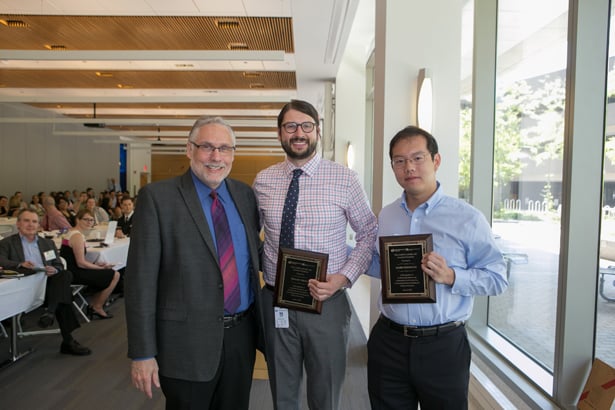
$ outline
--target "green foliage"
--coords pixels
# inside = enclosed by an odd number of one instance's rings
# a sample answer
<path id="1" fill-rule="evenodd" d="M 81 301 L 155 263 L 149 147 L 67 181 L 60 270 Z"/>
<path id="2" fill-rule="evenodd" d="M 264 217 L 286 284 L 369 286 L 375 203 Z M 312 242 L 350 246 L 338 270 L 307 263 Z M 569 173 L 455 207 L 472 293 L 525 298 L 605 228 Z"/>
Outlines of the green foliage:
<path id="1" fill-rule="evenodd" d="M 498 92 L 498 99 L 496 103 L 494 157 L 494 176 L 493 181 L 496 198 L 502 198 L 506 195 L 501 192 L 502 188 L 521 174 L 524 167 L 532 160 L 538 166 L 541 162 L 563 158 L 563 139 L 565 87 L 561 78 L 547 76 L 530 84 L 526 81 L 515 82 L 506 89 Z M 460 197 L 467 199 L 470 183 L 471 131 L 471 107 L 462 107 L 460 118 L 461 136 L 460 140 L 459 187 Z M 553 200 L 549 184 L 548 192 L 542 191 L 552 206 Z M 611 142 L 612 160 L 615 164 L 615 136 Z"/>

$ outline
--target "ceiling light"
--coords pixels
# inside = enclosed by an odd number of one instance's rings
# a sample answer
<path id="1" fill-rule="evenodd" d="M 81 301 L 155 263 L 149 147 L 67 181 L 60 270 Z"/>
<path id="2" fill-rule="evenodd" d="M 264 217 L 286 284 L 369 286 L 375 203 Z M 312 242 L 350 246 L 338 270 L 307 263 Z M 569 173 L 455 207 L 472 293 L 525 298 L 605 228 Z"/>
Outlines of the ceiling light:
<path id="1" fill-rule="evenodd" d="M 62 45 L 52 45 L 46 44 L 45 47 L 46 48 L 49 50 L 55 51 L 59 51 L 66 50 L 66 46 Z"/>
<path id="2" fill-rule="evenodd" d="M 109 78 L 113 77 L 113 73 L 107 72 L 96 72 L 96 76 L 98 77 Z"/>
<path id="3" fill-rule="evenodd" d="M 124 89 L 128 89 L 133 88 L 133 86 L 124 84 L 119 83 L 121 84 L 117 84 L 117 88 Z"/>
<path id="4" fill-rule="evenodd" d="M 216 25 L 218 28 L 225 29 L 235 28 L 239 27 L 239 21 L 230 19 L 225 19 L 223 20 L 216 20 Z"/>
<path id="5" fill-rule="evenodd" d="M 8 20 L 0 19 L 0 24 L 2 24 L 8 27 L 13 28 L 24 28 L 28 27 L 28 24 L 21 20 Z"/>
<path id="6" fill-rule="evenodd" d="M 243 72 L 243 77 L 248 78 L 257 78 L 262 76 L 262 73 L 258 72 Z"/>
<path id="7" fill-rule="evenodd" d="M 246 50 L 248 49 L 248 45 L 246 43 L 242 43 L 236 42 L 238 43 L 230 43 L 228 44 L 228 48 L 231 50 Z"/>
<path id="8" fill-rule="evenodd" d="M 251 83 L 249 86 L 249 88 L 254 89 L 260 89 L 265 88 L 265 85 L 262 83 Z"/>

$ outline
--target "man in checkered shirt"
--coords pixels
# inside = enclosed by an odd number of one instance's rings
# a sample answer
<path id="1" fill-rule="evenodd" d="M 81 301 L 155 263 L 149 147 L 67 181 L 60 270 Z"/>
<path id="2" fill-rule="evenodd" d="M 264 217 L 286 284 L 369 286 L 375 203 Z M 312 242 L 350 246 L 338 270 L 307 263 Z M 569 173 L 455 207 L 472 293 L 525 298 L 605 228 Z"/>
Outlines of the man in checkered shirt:
<path id="1" fill-rule="evenodd" d="M 262 291 L 267 362 L 274 404 L 277 409 L 290 410 L 299 409 L 299 394 L 304 364 L 307 377 L 307 399 L 310 408 L 327 409 L 339 409 L 340 395 L 345 373 L 349 323 L 351 310 L 345 288 L 351 286 L 369 267 L 378 224 L 355 172 L 341 165 L 321 158 L 316 149 L 320 138 L 319 116 L 315 108 L 305 101 L 294 100 L 283 107 L 278 117 L 278 135 L 287 159 L 262 171 L 255 178 L 254 186 L 265 237 L 263 260 L 263 271 L 266 284 Z M 295 249 L 329 254 L 326 282 L 310 279 L 308 287 L 312 297 L 324 303 L 320 314 L 291 309 L 274 313 L 273 300 L 283 211 L 287 192 L 293 176 L 293 170 L 301 169 L 293 239 Z M 346 241 L 348 223 L 356 234 L 356 246 L 349 253 Z"/>

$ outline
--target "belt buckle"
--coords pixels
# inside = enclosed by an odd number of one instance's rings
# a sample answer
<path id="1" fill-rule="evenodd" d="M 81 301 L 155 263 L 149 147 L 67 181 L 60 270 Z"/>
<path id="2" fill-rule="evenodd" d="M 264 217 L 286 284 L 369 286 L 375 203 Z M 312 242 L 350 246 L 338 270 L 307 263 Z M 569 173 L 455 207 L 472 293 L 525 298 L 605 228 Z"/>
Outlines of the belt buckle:
<path id="1" fill-rule="evenodd" d="M 416 330 L 416 328 L 414 327 L 408 326 L 404 326 L 403 329 L 403 333 L 405 337 L 413 338 L 417 338 L 420 336 L 417 334 L 411 334 L 407 332 L 410 330 Z"/>

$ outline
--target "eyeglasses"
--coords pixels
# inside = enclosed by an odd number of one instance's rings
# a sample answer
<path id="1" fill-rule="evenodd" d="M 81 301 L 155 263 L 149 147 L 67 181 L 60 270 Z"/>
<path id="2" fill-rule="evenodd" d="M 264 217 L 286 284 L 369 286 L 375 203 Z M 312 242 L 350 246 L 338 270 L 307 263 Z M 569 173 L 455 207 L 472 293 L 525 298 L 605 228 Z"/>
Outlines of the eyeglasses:
<path id="1" fill-rule="evenodd" d="M 209 143 L 197 144 L 192 141 L 188 141 L 193 145 L 199 150 L 204 153 L 211 154 L 216 150 L 222 155 L 229 155 L 236 150 L 235 146 L 224 145 L 217 147 Z"/>
<path id="2" fill-rule="evenodd" d="M 423 164 L 428 154 L 424 153 L 418 153 L 409 158 L 401 157 L 394 157 L 391 162 L 393 168 L 398 169 L 403 169 L 406 165 L 408 163 L 412 164 L 417 165 Z"/>
<path id="3" fill-rule="evenodd" d="M 94 222 L 96 220 L 93 218 L 82 218 L 83 221 L 90 223 Z"/>
<path id="4" fill-rule="evenodd" d="M 307 122 L 299 123 L 293 122 L 283 123 L 282 126 L 287 133 L 293 133 L 297 131 L 298 127 L 301 127 L 302 131 L 308 133 L 313 131 L 316 124 L 317 123 L 311 122 Z"/>

